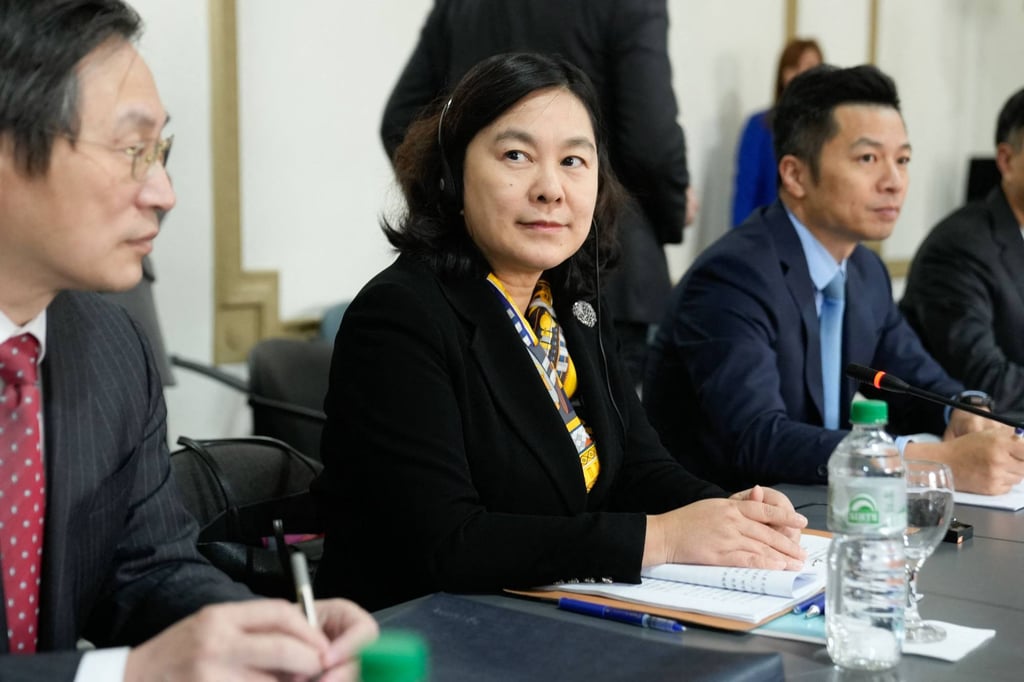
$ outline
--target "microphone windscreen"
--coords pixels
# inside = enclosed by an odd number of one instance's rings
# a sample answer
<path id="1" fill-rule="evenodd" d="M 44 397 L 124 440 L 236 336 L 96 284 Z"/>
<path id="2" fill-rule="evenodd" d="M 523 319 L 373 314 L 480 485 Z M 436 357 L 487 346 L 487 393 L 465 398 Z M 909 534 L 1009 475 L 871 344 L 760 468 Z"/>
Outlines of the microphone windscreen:
<path id="1" fill-rule="evenodd" d="M 899 378 L 889 375 L 885 372 L 854 363 L 849 363 L 846 368 L 846 372 L 847 376 L 866 384 L 871 385 L 879 389 L 902 392 L 909 388 L 908 384 Z"/>

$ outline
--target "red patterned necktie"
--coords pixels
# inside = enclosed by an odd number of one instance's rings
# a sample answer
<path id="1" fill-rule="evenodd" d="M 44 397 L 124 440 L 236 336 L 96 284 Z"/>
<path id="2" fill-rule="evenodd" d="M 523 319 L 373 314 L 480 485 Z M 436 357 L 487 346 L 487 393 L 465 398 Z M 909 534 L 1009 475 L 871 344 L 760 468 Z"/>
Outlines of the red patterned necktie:
<path id="1" fill-rule="evenodd" d="M 45 481 L 39 432 L 41 401 L 37 377 L 39 344 L 31 334 L 21 334 L 0 344 L 0 472 L 0 565 L 2 569 L 9 647 L 10 653 L 35 653 L 38 636 L 39 592 L 45 509 Z"/>

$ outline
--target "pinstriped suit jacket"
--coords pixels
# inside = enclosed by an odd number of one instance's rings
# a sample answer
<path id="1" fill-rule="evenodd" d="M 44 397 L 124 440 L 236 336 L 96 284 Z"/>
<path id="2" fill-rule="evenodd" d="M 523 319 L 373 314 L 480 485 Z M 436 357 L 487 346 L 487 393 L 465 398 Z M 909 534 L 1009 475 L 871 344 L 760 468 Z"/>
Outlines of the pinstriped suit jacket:
<path id="1" fill-rule="evenodd" d="M 122 308 L 89 293 L 63 292 L 47 308 L 47 349 L 42 367 L 47 508 L 40 599 L 39 652 L 35 657 L 0 655 L 0 680 L 73 679 L 80 655 L 74 649 L 78 637 L 86 637 L 99 646 L 132 645 L 145 640 L 208 603 L 249 598 L 251 593 L 207 564 L 195 550 L 196 525 L 182 505 L 170 470 L 166 444 L 165 409 L 160 382 L 144 336 Z M 0 629 L 0 650 L 7 651 L 6 625 Z"/>

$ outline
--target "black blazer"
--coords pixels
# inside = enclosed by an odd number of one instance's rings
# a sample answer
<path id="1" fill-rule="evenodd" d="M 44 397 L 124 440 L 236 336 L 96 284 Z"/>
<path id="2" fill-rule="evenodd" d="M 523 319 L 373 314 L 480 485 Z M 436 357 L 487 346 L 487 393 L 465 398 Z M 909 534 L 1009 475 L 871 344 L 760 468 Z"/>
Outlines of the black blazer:
<path id="1" fill-rule="evenodd" d="M 165 411 L 160 381 L 143 334 L 123 309 L 92 294 L 64 292 L 47 308 L 47 345 L 42 368 L 47 502 L 40 602 L 39 653 L 33 656 L 0 655 L 0 680 L 73 680 L 81 653 L 74 650 L 77 640 L 83 636 L 99 646 L 136 645 L 208 603 L 252 597 L 250 592 L 207 564 L 195 549 L 196 523 L 182 506 L 170 470 L 166 444 Z M 0 651 L 7 652 L 6 625 L 0 628 Z"/>
<path id="2" fill-rule="evenodd" d="M 647 366 L 643 403 L 668 448 L 689 469 L 728 488 L 743 488 L 750 482 L 826 483 L 828 457 L 847 431 L 824 429 L 820 339 L 814 287 L 799 238 L 781 202 L 755 211 L 739 228 L 730 231 L 699 256 L 677 287 L 671 308 L 658 332 Z M 926 353 L 894 304 L 889 276 L 879 256 L 859 245 L 848 259 L 841 367 L 851 362 L 886 370 L 916 385 L 949 397 L 963 389 Z M 889 402 L 890 430 L 896 433 L 943 432 L 943 408 L 909 396 L 873 391 L 845 377 L 841 377 L 840 424 L 848 424 L 850 401 L 858 388 L 866 395 Z"/>
<path id="3" fill-rule="evenodd" d="M 387 103 L 380 133 L 390 158 L 423 107 L 452 89 L 464 73 L 483 58 L 504 52 L 533 51 L 561 54 L 589 75 L 599 95 L 610 143 L 609 155 L 616 174 L 635 199 L 619 225 L 623 252 L 621 266 L 607 281 L 608 305 L 615 320 L 658 323 L 668 300 L 671 283 L 662 244 L 682 242 L 686 213 L 686 190 L 689 184 L 684 133 L 679 125 L 667 46 L 668 20 L 666 0 L 436 0 L 416 47 Z"/>
<path id="4" fill-rule="evenodd" d="M 900 308 L 930 352 L 948 372 L 971 388 L 983 389 L 996 399 L 997 409 L 1024 413 L 1024 243 L 1019 224 L 999 186 L 984 199 L 959 209 L 940 222 L 923 242 L 913 260 Z"/>
<path id="5" fill-rule="evenodd" d="M 723 495 L 721 490 L 689 475 L 661 446 L 615 356 L 610 320 L 600 320 L 607 354 L 601 353 L 598 329 L 581 325 L 570 312 L 572 302 L 555 295 L 556 311 L 579 376 L 580 415 L 593 432 L 601 463 L 600 478 L 587 494 L 576 450 L 500 300 L 485 279 L 441 281 L 427 267 L 404 255 L 370 282 L 348 307 L 336 342 L 325 409 L 328 418 L 323 437 L 324 472 L 312 487 L 327 528 L 326 550 L 315 580 L 318 594 L 348 596 L 373 610 L 433 591 L 475 591 L 544 584 L 558 579 L 611 577 L 623 581 L 639 581 L 647 514 L 663 512 L 702 498 Z"/>

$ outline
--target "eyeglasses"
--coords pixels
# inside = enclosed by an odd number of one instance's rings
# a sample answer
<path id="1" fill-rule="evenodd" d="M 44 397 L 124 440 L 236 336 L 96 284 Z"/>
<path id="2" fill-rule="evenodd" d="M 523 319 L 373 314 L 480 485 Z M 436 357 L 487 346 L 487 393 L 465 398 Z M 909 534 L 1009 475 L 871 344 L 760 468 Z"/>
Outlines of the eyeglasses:
<path id="1" fill-rule="evenodd" d="M 70 137 L 71 143 L 82 143 L 101 147 L 113 152 L 123 154 L 131 159 L 131 178 L 138 182 L 144 182 L 153 164 L 158 160 L 165 169 L 174 138 L 173 134 L 165 138 L 136 144 L 126 147 L 120 147 L 98 142 Z"/>

